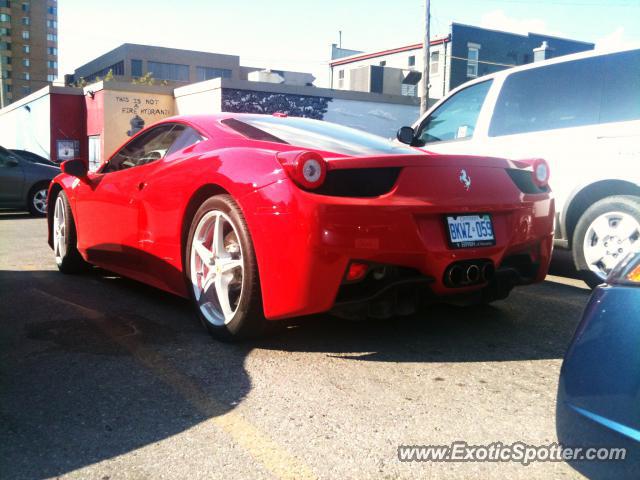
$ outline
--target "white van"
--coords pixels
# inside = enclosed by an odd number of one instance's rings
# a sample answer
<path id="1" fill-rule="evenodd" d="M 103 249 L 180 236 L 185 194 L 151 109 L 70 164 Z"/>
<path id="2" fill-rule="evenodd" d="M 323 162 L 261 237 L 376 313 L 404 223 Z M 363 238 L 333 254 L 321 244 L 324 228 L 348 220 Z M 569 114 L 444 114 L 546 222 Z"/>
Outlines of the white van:
<path id="1" fill-rule="evenodd" d="M 601 283 L 612 268 L 629 250 L 640 247 L 640 49 L 612 52 L 591 51 L 509 69 L 465 83 L 433 106 L 413 127 L 403 127 L 398 133 L 398 140 L 435 152 L 495 156 L 516 159 L 544 158 L 549 163 L 551 174 L 550 184 L 556 200 L 556 247 L 571 249 L 576 267 L 591 287 Z"/>

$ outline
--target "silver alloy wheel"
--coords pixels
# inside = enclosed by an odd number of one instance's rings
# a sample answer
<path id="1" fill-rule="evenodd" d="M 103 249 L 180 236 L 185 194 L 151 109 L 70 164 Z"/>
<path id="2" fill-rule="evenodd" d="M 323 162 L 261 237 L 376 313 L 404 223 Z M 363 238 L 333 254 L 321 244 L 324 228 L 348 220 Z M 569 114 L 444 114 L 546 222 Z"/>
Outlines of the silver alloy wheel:
<path id="1" fill-rule="evenodd" d="M 200 220 L 196 228 L 191 245 L 190 262 L 190 278 L 195 298 L 202 315 L 212 324 L 218 326 L 226 325 L 233 319 L 241 299 L 243 289 L 244 267 L 242 249 L 236 227 L 228 215 L 218 210 L 212 210 L 204 215 Z"/>
<path id="2" fill-rule="evenodd" d="M 46 214 L 47 208 L 47 189 L 42 189 L 35 192 L 32 201 L 34 207 L 38 212 L 42 214 Z"/>
<path id="3" fill-rule="evenodd" d="M 586 263 L 591 271 L 604 280 L 617 263 L 635 246 L 640 246 L 640 221 L 627 213 L 615 211 L 605 213 L 596 218 L 589 226 L 584 239 L 583 250 Z"/>
<path id="4" fill-rule="evenodd" d="M 53 224 L 53 242 L 55 258 L 57 264 L 60 265 L 66 253 L 67 246 L 66 241 L 65 210 L 64 202 L 62 196 L 58 196 L 55 205 Z"/>

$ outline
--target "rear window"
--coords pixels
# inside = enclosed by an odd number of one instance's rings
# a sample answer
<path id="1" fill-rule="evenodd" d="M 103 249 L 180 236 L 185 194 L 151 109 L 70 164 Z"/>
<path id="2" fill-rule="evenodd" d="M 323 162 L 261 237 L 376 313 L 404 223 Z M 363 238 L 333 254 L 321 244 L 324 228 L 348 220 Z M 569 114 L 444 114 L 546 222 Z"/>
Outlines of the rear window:
<path id="1" fill-rule="evenodd" d="M 519 72 L 509 75 L 503 85 L 494 112 L 489 131 L 489 136 L 497 136 L 582 126 L 598 123 L 601 103 L 605 66 L 605 56 L 566 62 Z"/>
<path id="2" fill-rule="evenodd" d="M 640 50 L 625 52 L 609 55 L 605 78 L 605 85 L 600 116 L 601 123 L 640 120 Z"/>
<path id="3" fill-rule="evenodd" d="M 295 117 L 274 117 L 266 115 L 244 115 L 239 117 L 225 119 L 221 122 L 244 136 L 253 140 L 273 142 L 293 145 L 307 149 L 320 150 L 345 155 L 385 155 L 416 154 L 415 150 L 409 147 L 398 145 L 387 139 L 362 131 L 327 122 Z"/>

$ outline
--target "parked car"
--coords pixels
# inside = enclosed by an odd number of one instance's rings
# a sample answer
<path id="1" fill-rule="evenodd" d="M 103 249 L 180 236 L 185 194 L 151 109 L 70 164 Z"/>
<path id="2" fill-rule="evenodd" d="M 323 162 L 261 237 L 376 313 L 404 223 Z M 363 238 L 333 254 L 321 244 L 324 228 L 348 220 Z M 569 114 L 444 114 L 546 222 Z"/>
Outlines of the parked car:
<path id="1" fill-rule="evenodd" d="M 509 69 L 473 80 L 452 91 L 415 123 L 413 136 L 406 128 L 401 140 L 434 152 L 496 156 L 514 159 L 537 157 L 547 159 L 553 172 L 551 184 L 556 202 L 556 247 L 572 249 L 575 266 L 591 287 L 601 283 L 614 266 L 640 239 L 640 49 L 608 53 L 596 52 L 580 53 Z"/>
<path id="2" fill-rule="evenodd" d="M 10 149 L 10 151 L 22 158 L 31 162 L 36 163 L 53 166 L 58 166 L 58 164 L 42 156 L 32 152 L 26 150 L 18 149 Z"/>
<path id="3" fill-rule="evenodd" d="M 23 158 L 0 146 L 0 208 L 26 208 L 32 215 L 45 216 L 47 209 L 47 190 L 51 179 L 60 173 L 59 167 L 34 163 Z"/>
<path id="4" fill-rule="evenodd" d="M 167 119 L 137 134 L 94 173 L 89 173 L 83 160 L 65 162 L 50 188 L 49 239 L 59 269 L 65 273 L 80 270 L 86 261 L 192 299 L 202 322 L 216 336 L 224 338 L 248 336 L 262 330 L 269 320 L 329 311 L 345 316 L 386 316 L 410 312 L 419 298 L 428 294 L 445 299 L 474 298 L 486 302 L 506 297 L 514 286 L 542 281 L 547 273 L 552 245 L 553 207 L 544 162 L 532 165 L 493 158 L 433 155 L 354 129 L 315 120 L 264 115 L 221 114 L 208 116 L 186 116 Z"/>
<path id="5" fill-rule="evenodd" d="M 597 287 L 593 293 L 563 361 L 558 390 L 556 420 L 558 438 L 564 445 L 588 447 L 610 447 L 627 449 L 624 462 L 569 462 L 589 478 L 623 478 L 636 479 L 640 470 L 640 410 L 637 402 L 640 397 L 640 359 L 638 346 L 640 339 L 640 251 L 630 254 L 614 268 L 605 285 Z"/>

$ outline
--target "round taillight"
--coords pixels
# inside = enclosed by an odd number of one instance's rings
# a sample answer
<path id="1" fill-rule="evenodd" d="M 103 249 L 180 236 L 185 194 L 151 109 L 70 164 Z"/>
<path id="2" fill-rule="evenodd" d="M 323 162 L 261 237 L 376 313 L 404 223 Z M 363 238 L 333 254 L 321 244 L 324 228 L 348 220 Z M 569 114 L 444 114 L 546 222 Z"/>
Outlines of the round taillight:
<path id="1" fill-rule="evenodd" d="M 533 162 L 533 180 L 536 185 L 541 188 L 547 186 L 549 181 L 550 173 L 549 167 L 546 161 L 542 159 L 538 159 Z"/>
<path id="2" fill-rule="evenodd" d="M 313 158 L 308 158 L 301 163 L 302 176 L 307 183 L 311 185 L 315 184 L 321 179 L 323 172 L 322 167 L 320 163 L 317 159 Z"/>
<path id="3" fill-rule="evenodd" d="M 292 180 L 301 187 L 312 190 L 321 186 L 325 180 L 327 168 L 325 160 L 318 154 L 314 152 L 309 152 L 292 151 L 288 152 L 281 152 L 277 154 L 279 160 Z"/>

